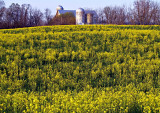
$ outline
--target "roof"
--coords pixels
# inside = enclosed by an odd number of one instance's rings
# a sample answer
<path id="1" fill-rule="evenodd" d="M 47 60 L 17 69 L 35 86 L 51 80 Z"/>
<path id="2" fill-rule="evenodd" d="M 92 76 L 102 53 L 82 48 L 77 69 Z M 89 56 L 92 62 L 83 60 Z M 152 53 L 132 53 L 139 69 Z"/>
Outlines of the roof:
<path id="1" fill-rule="evenodd" d="M 80 8 L 75 11 L 77 12 L 84 12 L 86 11 L 82 8 Z"/>
<path id="2" fill-rule="evenodd" d="M 72 13 L 73 13 L 76 18 L 76 10 L 58 10 L 59 14 Z M 85 10 L 85 14 L 91 13 L 94 14 L 95 17 L 98 17 L 97 13 L 93 10 Z"/>
<path id="3" fill-rule="evenodd" d="M 58 10 L 59 12 L 59 14 L 72 13 L 73 13 L 76 18 L 76 10 Z"/>

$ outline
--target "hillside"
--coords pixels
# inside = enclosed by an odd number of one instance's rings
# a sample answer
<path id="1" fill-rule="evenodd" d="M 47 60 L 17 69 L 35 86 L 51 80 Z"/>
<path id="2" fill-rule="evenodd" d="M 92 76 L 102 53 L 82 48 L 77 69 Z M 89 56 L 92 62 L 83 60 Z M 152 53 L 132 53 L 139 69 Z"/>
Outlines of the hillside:
<path id="1" fill-rule="evenodd" d="M 135 26 L 123 25 L 119 26 L 113 25 L 90 25 L 78 26 L 54 26 L 38 27 L 14 29 L 4 29 L 0 30 L 0 112 L 13 112 L 17 113 L 28 112 L 85 112 L 83 113 L 90 112 L 131 112 L 160 112 L 160 26 Z"/>

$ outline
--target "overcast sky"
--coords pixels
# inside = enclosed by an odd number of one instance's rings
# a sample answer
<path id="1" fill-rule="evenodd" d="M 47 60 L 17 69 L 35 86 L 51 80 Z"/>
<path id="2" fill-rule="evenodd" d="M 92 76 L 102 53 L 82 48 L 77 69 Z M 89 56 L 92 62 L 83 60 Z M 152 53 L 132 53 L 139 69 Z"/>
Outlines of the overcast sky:
<path id="1" fill-rule="evenodd" d="M 121 6 L 126 5 L 124 6 L 130 7 L 134 4 L 132 3 L 136 0 L 4 0 L 4 1 L 6 5 L 6 7 L 10 7 L 8 6 L 12 4 L 10 3 L 17 3 L 21 5 L 22 4 L 32 4 L 30 5 L 34 8 L 37 8 L 41 10 L 42 11 L 47 8 L 51 9 L 52 13 L 54 14 L 56 12 L 56 8 L 58 5 L 62 5 L 64 8 L 65 9 L 69 9 L 67 10 L 72 9 L 70 10 L 75 9 L 77 9 L 81 7 L 84 8 L 89 8 L 93 9 L 104 8 L 106 6 Z M 160 0 L 153 0 L 157 2 L 160 1 Z"/>

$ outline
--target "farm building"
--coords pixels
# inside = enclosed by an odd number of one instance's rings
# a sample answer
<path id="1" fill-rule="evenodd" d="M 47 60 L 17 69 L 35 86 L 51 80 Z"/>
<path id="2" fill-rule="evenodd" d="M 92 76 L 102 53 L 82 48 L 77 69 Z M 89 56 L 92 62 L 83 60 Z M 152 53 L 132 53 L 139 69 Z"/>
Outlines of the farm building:
<path id="1" fill-rule="evenodd" d="M 64 10 L 64 9 L 60 4 L 57 8 L 57 12 L 56 15 L 59 15 L 67 13 L 71 13 L 75 16 L 76 20 L 76 24 L 78 25 L 89 24 L 96 24 L 97 22 L 98 15 L 97 14 L 94 10 L 85 10 L 82 8 L 80 8 L 76 10 Z"/>

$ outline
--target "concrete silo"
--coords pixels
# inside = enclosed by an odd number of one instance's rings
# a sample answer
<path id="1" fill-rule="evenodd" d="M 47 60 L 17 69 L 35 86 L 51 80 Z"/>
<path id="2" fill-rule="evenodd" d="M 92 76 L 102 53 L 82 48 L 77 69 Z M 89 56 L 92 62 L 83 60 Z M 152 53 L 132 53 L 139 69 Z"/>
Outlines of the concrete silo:
<path id="1" fill-rule="evenodd" d="M 87 16 L 87 24 L 93 24 L 93 14 L 92 13 L 88 13 Z"/>
<path id="2" fill-rule="evenodd" d="M 81 25 L 85 23 L 85 13 L 84 9 L 80 8 L 76 10 L 76 23 L 77 25 Z"/>

